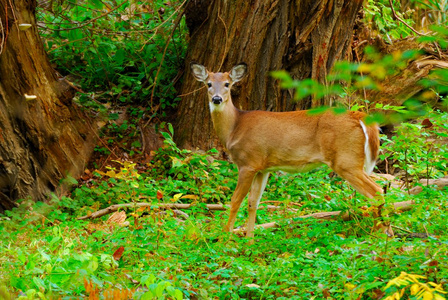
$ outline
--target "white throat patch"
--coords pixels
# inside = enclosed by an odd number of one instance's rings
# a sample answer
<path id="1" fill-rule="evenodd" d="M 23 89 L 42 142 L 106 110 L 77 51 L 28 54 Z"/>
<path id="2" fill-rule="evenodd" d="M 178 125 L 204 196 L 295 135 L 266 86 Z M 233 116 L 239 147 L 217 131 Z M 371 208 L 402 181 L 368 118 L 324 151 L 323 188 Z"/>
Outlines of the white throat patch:
<path id="1" fill-rule="evenodd" d="M 225 109 L 224 108 L 225 103 L 223 102 L 218 105 L 214 104 L 212 104 L 214 103 L 209 101 L 210 112 L 221 112 Z"/>

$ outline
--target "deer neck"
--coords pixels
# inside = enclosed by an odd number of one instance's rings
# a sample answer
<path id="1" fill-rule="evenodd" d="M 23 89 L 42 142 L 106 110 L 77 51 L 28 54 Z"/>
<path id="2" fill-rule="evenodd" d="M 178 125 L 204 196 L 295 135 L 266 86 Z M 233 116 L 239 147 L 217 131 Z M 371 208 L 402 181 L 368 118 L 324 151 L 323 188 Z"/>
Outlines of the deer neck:
<path id="1" fill-rule="evenodd" d="M 222 144 L 226 147 L 228 142 L 237 122 L 239 116 L 239 112 L 234 106 L 230 98 L 227 102 L 223 103 L 221 107 L 217 107 L 210 103 L 210 108 L 213 125 L 216 132 Z"/>

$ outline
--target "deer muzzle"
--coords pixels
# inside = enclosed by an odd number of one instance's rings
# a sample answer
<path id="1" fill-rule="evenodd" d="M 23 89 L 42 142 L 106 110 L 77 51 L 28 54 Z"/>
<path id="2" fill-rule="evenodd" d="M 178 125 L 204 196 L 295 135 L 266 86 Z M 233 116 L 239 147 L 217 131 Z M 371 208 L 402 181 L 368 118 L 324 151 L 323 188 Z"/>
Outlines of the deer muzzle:
<path id="1" fill-rule="evenodd" d="M 218 96 L 213 96 L 211 100 L 212 100 L 213 104 L 218 105 L 222 103 L 223 101 L 222 97 Z"/>

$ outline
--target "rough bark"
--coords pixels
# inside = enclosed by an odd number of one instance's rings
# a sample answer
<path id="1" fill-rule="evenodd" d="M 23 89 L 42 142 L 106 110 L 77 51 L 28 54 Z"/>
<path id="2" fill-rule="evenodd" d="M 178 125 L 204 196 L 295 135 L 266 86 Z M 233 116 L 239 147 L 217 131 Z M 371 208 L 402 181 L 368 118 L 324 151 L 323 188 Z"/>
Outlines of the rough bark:
<path id="1" fill-rule="evenodd" d="M 48 192 L 55 191 L 60 184 L 60 180 L 68 175 L 76 176 L 80 174 L 94 147 L 94 139 L 88 118 L 72 103 L 73 90 L 64 80 L 58 79 L 50 64 L 37 31 L 34 12 L 36 5 L 36 0 L 0 0 L 1 37 L 0 70 L 0 212 L 13 207 L 17 199 L 29 197 L 35 200 L 45 200 Z M 19 30 L 19 25 L 24 23 L 32 24 L 31 29 Z M 28 97 L 24 95 L 33 95 L 37 97 Z"/>
<path id="2" fill-rule="evenodd" d="M 214 1 L 196 0 L 189 3 L 185 12 L 191 38 L 189 44 L 186 60 L 183 84 L 180 90 L 182 97 L 177 120 L 175 140 L 181 146 L 191 148 L 209 148 L 218 146 L 209 115 L 205 90 L 195 91 L 202 86 L 194 80 L 189 69 L 189 61 L 197 61 L 213 71 L 227 71 L 234 65 L 242 61 L 248 64 L 248 77 L 236 86 L 233 92 L 233 99 L 236 106 L 242 109 L 281 111 L 301 109 L 329 103 L 311 99 L 297 103 L 292 102 L 292 92 L 280 89 L 276 81 L 268 75 L 270 71 L 283 69 L 289 71 L 294 79 L 312 78 L 325 83 L 325 76 L 331 68 L 336 60 L 344 58 L 350 48 L 355 17 L 362 4 L 362 0 L 286 0 Z"/>

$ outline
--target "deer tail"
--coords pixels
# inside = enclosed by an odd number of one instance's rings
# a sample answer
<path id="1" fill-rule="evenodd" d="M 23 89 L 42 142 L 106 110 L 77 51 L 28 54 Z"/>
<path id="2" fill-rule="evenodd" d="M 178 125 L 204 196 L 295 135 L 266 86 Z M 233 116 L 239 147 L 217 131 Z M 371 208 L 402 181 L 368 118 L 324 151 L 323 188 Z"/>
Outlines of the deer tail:
<path id="1" fill-rule="evenodd" d="M 365 137 L 364 151 L 365 155 L 364 167 L 367 174 L 371 174 L 376 164 L 376 162 L 379 152 L 379 130 L 378 125 L 372 125 L 366 126 L 362 120 L 360 120 L 360 124 L 363 130 Z"/>

